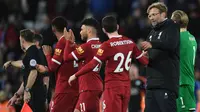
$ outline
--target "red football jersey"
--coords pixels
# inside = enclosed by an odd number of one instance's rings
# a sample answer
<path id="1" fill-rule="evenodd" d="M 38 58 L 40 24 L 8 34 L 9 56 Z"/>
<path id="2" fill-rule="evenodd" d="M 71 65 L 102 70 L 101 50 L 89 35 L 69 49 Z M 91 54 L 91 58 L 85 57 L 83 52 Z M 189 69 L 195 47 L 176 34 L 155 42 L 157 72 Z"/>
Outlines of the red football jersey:
<path id="1" fill-rule="evenodd" d="M 49 71 L 57 72 L 56 73 L 56 82 L 55 93 L 64 93 L 75 92 L 77 91 L 78 93 L 78 83 L 76 80 L 72 86 L 69 85 L 68 82 L 69 77 L 74 74 L 77 70 L 77 67 L 74 61 L 69 61 L 66 63 L 64 63 L 63 56 L 65 45 L 66 41 L 64 37 L 61 37 L 59 41 L 56 44 L 56 45 L 53 57 L 51 55 L 47 55 L 46 57 L 48 64 Z M 73 47 L 69 47 L 68 50 L 73 51 L 74 49 Z"/>
<path id="2" fill-rule="evenodd" d="M 113 37 L 107 41 L 102 44 L 95 57 L 93 58 L 96 60 L 101 63 L 101 62 L 106 61 L 105 74 L 105 88 L 109 88 L 119 86 L 130 86 L 129 71 L 128 73 L 130 66 L 132 57 L 136 58 L 137 59 L 144 58 L 141 51 L 139 50 L 134 42 L 128 38 L 120 35 Z M 144 61 L 140 61 L 144 64 L 145 64 Z"/>
<path id="3" fill-rule="evenodd" d="M 92 60 L 98 49 L 101 45 L 101 43 L 98 38 L 92 38 L 87 41 L 87 42 L 76 48 L 76 50 L 75 50 L 69 54 L 68 50 L 66 48 L 65 50 L 64 57 L 65 61 L 76 60 L 78 62 L 79 70 L 89 62 Z M 79 85 L 79 91 L 92 90 L 103 90 L 103 87 L 102 80 L 99 74 L 100 66 L 100 64 L 99 64 L 92 70 L 88 72 L 83 75 L 78 77 Z M 69 46 L 66 42 L 66 47 Z"/>

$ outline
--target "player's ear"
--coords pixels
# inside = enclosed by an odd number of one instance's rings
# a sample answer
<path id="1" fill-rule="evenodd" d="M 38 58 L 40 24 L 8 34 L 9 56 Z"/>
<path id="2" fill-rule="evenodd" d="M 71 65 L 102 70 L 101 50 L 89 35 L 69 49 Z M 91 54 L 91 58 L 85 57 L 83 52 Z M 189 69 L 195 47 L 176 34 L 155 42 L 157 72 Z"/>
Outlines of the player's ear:
<path id="1" fill-rule="evenodd" d="M 162 18 L 166 18 L 167 16 L 168 15 L 164 12 L 162 13 L 161 14 Z"/>
<path id="2" fill-rule="evenodd" d="M 178 23 L 175 21 L 174 19 L 174 23 Z"/>
<path id="3" fill-rule="evenodd" d="M 23 44 L 25 42 L 24 38 L 22 38 L 21 41 Z"/>
<path id="4" fill-rule="evenodd" d="M 87 29 L 88 33 L 91 33 L 92 31 L 92 27 L 88 27 Z"/>
<path id="5" fill-rule="evenodd" d="M 117 23 L 117 30 L 119 30 L 119 25 Z"/>
<path id="6" fill-rule="evenodd" d="M 39 42 L 37 40 L 35 43 L 36 46 L 39 46 Z"/>
<path id="7" fill-rule="evenodd" d="M 104 28 L 103 27 L 102 30 L 105 34 L 106 32 Z"/>
<path id="8" fill-rule="evenodd" d="M 52 32 L 55 33 L 56 31 L 55 27 L 53 25 L 52 27 Z"/>

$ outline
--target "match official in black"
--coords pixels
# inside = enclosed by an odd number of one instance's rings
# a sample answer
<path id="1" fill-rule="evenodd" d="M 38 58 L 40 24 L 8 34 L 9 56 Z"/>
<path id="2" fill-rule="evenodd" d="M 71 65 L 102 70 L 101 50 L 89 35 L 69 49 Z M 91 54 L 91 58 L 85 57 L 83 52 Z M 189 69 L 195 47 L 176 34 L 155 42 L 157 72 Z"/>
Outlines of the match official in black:
<path id="1" fill-rule="evenodd" d="M 146 68 L 147 81 L 145 105 L 145 112 L 176 112 L 176 98 L 178 97 L 179 77 L 179 47 L 180 41 L 179 43 L 180 35 L 180 30 L 179 26 L 172 21 L 173 20 L 167 18 L 167 9 L 166 5 L 160 2 L 158 2 L 150 5 L 147 10 L 148 16 L 149 19 L 152 25 L 152 30 L 149 35 L 147 41 L 142 42 L 141 45 L 142 49 L 148 51 L 149 59 L 149 63 L 147 69 Z"/>
<path id="2" fill-rule="evenodd" d="M 43 81 L 43 75 L 42 75 L 38 72 L 37 71 L 35 67 L 38 64 L 42 64 L 41 55 L 40 51 L 39 51 L 34 42 L 34 38 L 35 34 L 30 30 L 26 29 L 20 31 L 20 41 L 21 49 L 25 52 L 25 56 L 22 61 L 22 64 L 19 64 L 24 67 L 23 72 L 23 81 L 20 87 L 13 97 L 9 100 L 9 105 L 13 105 L 16 101 L 17 97 L 18 97 L 23 94 L 24 94 L 24 101 L 27 102 L 33 111 L 34 112 L 45 112 L 45 99 L 46 101 L 45 89 Z M 10 61 L 11 66 L 12 65 L 12 61 Z"/>

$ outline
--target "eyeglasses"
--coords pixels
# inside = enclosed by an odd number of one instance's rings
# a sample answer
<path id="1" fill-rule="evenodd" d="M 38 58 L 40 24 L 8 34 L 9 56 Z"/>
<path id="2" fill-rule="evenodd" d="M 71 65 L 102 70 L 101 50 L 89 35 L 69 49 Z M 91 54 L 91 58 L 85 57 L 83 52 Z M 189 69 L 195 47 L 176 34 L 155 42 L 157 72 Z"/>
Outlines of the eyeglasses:
<path id="1" fill-rule="evenodd" d="M 148 15 L 148 18 L 151 18 L 153 15 L 153 17 L 161 13 L 154 13 L 150 15 Z"/>

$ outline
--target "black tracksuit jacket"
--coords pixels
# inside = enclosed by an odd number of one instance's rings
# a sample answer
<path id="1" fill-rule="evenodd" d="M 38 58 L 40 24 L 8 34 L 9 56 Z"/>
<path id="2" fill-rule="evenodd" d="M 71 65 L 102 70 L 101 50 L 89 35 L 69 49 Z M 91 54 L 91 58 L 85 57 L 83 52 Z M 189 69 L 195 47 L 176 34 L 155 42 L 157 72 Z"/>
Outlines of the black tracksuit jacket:
<path id="1" fill-rule="evenodd" d="M 179 55 L 180 49 L 179 51 L 180 39 L 180 29 L 179 25 L 175 24 L 171 19 L 167 19 L 154 27 L 153 26 L 152 30 L 149 35 L 147 41 L 148 41 L 152 44 L 152 48 L 148 49 L 149 57 L 149 63 L 146 69 L 147 81 L 147 87 L 146 85 L 147 90 L 150 89 L 166 89 L 173 92 L 178 96 L 179 80 L 180 71 L 179 62 L 180 60 Z"/>

